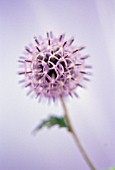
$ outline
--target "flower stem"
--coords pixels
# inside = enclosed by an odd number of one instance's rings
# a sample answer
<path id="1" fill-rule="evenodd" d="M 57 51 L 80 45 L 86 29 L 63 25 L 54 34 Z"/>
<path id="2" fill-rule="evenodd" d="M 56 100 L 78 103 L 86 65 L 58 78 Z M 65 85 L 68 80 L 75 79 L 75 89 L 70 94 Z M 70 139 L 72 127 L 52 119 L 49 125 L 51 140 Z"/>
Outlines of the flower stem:
<path id="1" fill-rule="evenodd" d="M 96 169 L 89 158 L 82 145 L 80 141 L 73 128 L 70 120 L 68 116 L 68 111 L 63 98 L 61 96 L 60 100 L 61 99 L 62 106 L 64 110 L 66 120 L 70 130 L 73 135 L 75 141 L 78 147 L 86 162 L 90 168 L 92 170 L 96 170 Z"/>

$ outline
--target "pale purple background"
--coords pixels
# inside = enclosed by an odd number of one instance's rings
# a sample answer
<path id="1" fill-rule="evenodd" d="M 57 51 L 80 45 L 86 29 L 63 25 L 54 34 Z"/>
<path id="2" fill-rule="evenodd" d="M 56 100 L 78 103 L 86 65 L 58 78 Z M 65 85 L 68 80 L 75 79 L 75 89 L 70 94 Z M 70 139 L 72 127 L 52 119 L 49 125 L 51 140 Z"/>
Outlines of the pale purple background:
<path id="1" fill-rule="evenodd" d="M 22 54 L 25 45 L 31 42 L 34 35 L 41 35 L 45 36 L 45 32 L 51 30 L 57 35 L 63 32 L 66 32 L 68 38 L 73 35 L 76 37 L 76 45 L 85 45 L 87 48 L 83 53 L 92 55 L 88 62 L 93 65 L 93 75 L 91 83 L 87 83 L 87 90 L 79 90 L 80 99 L 68 99 L 67 102 L 71 120 L 80 139 L 89 156 L 94 163 L 98 170 L 102 170 L 106 167 L 115 166 L 115 109 L 114 105 L 115 97 L 114 89 L 115 85 L 115 69 L 114 65 L 115 57 L 115 0 L 61 0 L 57 1 L 49 0 L 22 0 L 18 1 L 12 0 L 0 0 L 0 88 L 0 166 L 0 170 L 89 170 L 89 169 L 76 146 L 72 137 L 65 129 L 59 129 L 55 127 L 50 130 L 44 129 L 34 138 L 31 134 L 32 129 L 39 123 L 41 119 L 46 118 L 50 113 L 54 113 L 58 115 L 62 115 L 63 111 L 59 102 L 49 105 L 44 101 L 39 104 L 34 98 L 33 100 L 26 96 L 26 90 L 22 89 L 18 84 L 19 79 L 16 73 L 18 70 L 17 57 Z"/>

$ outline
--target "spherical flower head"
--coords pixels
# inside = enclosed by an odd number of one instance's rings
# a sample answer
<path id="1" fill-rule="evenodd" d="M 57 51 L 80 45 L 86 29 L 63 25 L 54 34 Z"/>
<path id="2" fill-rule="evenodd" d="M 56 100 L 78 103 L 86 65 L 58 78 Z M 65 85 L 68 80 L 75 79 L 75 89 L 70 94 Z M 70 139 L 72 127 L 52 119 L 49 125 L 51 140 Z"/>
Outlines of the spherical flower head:
<path id="1" fill-rule="evenodd" d="M 19 75 L 24 75 L 24 80 L 21 82 L 25 82 L 25 87 L 29 87 L 31 90 L 35 92 L 36 96 L 46 97 L 50 99 L 56 99 L 62 97 L 63 97 L 74 94 L 77 96 L 76 92 L 75 91 L 78 86 L 83 88 L 82 83 L 83 80 L 87 80 L 89 79 L 84 76 L 91 74 L 85 71 L 86 68 L 90 68 L 92 66 L 86 66 L 85 63 L 85 59 L 89 57 L 87 56 L 83 56 L 78 52 L 83 49 L 85 48 L 83 47 L 76 47 L 71 44 L 74 42 L 74 38 L 72 38 L 68 40 L 64 40 L 65 34 L 62 34 L 58 37 L 54 37 L 52 32 L 49 33 L 47 33 L 47 38 L 43 39 L 35 37 L 34 36 L 35 44 L 25 48 L 26 50 L 25 56 L 20 58 L 19 62 L 24 65 L 24 70 L 21 72 L 19 72 Z"/>

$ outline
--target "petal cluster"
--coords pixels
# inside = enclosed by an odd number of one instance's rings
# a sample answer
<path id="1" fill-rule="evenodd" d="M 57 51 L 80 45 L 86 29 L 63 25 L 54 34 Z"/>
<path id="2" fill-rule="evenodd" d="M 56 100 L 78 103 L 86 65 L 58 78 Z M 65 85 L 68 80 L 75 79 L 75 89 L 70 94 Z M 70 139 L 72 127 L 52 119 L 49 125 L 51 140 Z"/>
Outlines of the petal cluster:
<path id="1" fill-rule="evenodd" d="M 88 72 L 86 72 L 86 68 L 91 68 L 91 66 L 89 66 L 85 65 L 85 61 L 88 57 L 87 55 L 82 57 L 79 51 L 85 48 L 83 47 L 77 47 L 73 45 L 72 45 L 74 41 L 74 38 L 68 39 L 70 40 L 65 40 L 65 34 L 62 34 L 58 37 L 54 37 L 53 33 L 49 31 L 46 38 L 42 39 L 38 37 L 34 37 L 35 44 L 25 48 L 26 52 L 24 56 L 25 57 L 20 57 L 19 61 L 23 66 L 23 70 L 18 74 L 24 76 L 24 80 L 20 81 L 25 83 L 25 87 L 29 87 L 30 91 L 34 91 L 37 97 L 39 96 L 44 97 L 51 99 L 51 98 L 55 100 L 56 99 L 63 96 L 66 96 L 74 94 L 77 96 L 76 92 L 75 91 L 78 86 L 83 88 L 82 84 L 82 80 L 90 80 L 85 76 L 91 74 Z"/>

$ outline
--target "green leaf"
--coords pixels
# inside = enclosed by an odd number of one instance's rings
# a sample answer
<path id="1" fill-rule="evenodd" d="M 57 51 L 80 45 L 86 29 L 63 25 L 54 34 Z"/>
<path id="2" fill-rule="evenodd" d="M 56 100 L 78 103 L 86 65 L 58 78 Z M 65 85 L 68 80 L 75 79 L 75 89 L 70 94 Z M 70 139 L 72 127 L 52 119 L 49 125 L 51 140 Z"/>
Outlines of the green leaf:
<path id="1" fill-rule="evenodd" d="M 115 167 L 112 168 L 106 169 L 104 170 L 115 170 Z"/>
<path id="2" fill-rule="evenodd" d="M 44 120 L 33 130 L 33 134 L 35 134 L 41 129 L 44 127 L 50 128 L 56 125 L 57 125 L 61 128 L 66 128 L 69 132 L 70 130 L 66 121 L 66 118 L 64 117 L 50 116 L 48 119 Z"/>

